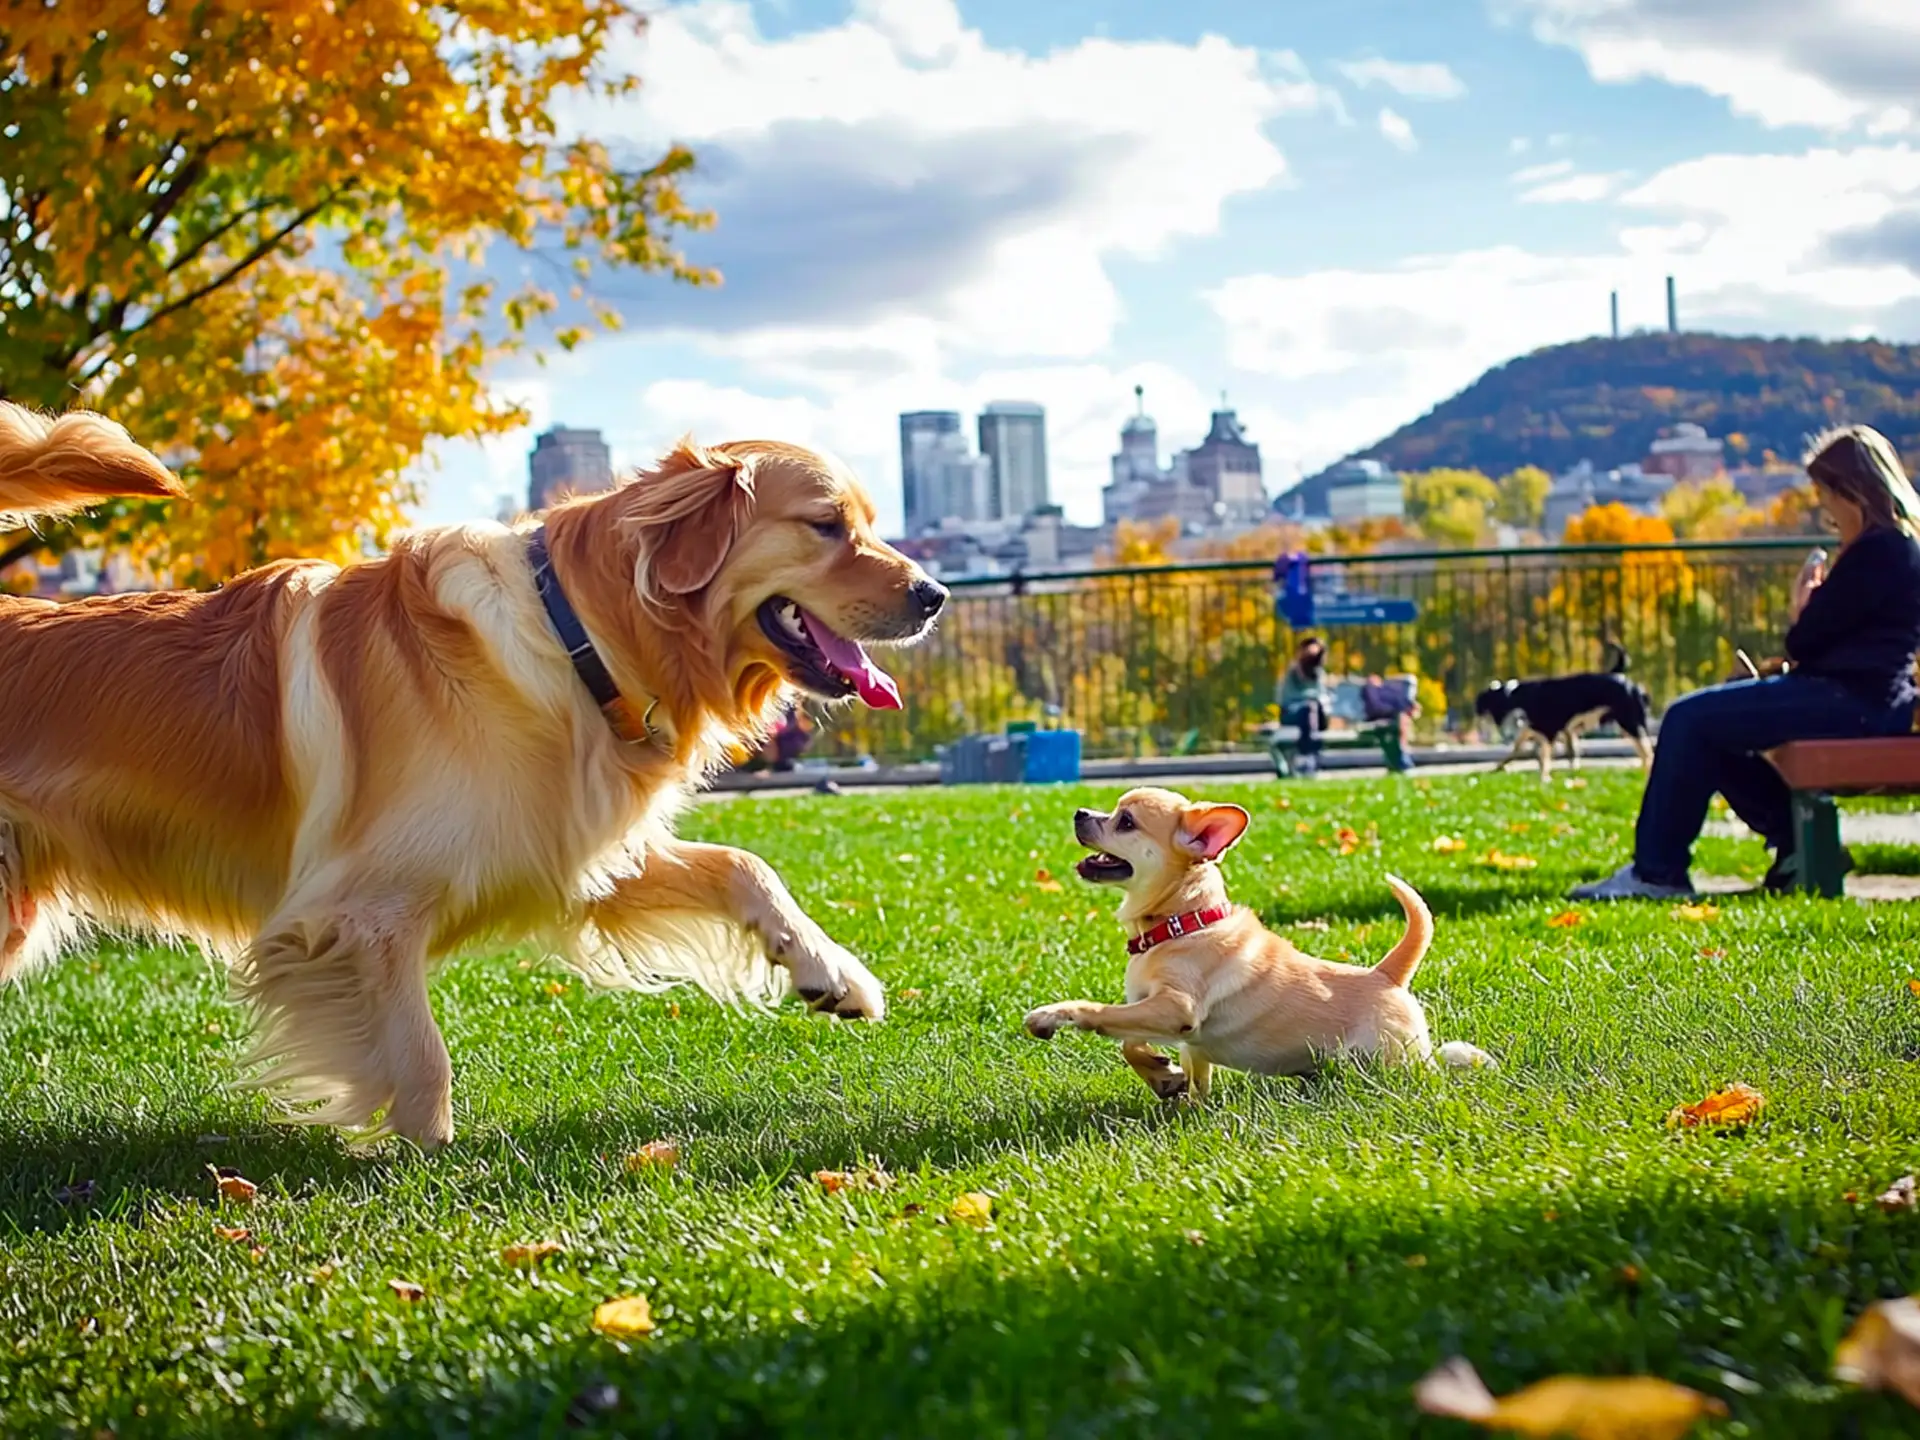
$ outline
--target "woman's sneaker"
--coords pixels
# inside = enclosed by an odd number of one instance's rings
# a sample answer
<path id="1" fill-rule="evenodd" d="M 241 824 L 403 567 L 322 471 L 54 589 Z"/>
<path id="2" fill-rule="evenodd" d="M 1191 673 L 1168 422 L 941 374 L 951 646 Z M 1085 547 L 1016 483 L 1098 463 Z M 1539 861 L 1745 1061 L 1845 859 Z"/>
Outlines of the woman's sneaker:
<path id="1" fill-rule="evenodd" d="M 1633 864 L 1629 862 L 1607 878 L 1576 887 L 1570 892 L 1571 898 L 1579 900 L 1600 900 L 1647 899 L 1651 900 L 1690 899 L 1695 895 L 1690 887 L 1678 887 L 1651 882 L 1638 877 Z"/>

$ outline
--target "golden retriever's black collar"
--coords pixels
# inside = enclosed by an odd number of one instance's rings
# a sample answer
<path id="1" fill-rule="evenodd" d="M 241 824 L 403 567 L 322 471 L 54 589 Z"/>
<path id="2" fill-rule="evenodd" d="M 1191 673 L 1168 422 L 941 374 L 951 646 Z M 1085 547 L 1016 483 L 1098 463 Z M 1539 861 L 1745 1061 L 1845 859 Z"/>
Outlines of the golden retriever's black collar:
<path id="1" fill-rule="evenodd" d="M 650 720 L 658 700 L 653 701 L 636 721 L 631 704 L 623 694 L 593 644 L 554 572 L 544 525 L 532 533 L 528 542 L 528 557 L 533 569 L 535 586 L 550 621 L 575 670 L 616 733 L 624 742 L 637 743 L 657 738 Z"/>
<path id="2" fill-rule="evenodd" d="M 1221 905 L 1172 916 L 1151 929 L 1130 939 L 1127 945 L 1128 953 L 1137 957 L 1155 946 L 1181 936 L 1195 933 L 1227 918 L 1231 912 L 1231 906 Z"/>

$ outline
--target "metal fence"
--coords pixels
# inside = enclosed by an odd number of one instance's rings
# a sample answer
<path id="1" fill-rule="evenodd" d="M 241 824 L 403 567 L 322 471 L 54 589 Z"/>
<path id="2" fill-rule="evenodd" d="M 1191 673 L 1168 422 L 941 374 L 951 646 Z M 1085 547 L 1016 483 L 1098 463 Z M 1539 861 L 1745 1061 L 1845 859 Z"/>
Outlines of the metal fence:
<path id="1" fill-rule="evenodd" d="M 905 709 L 895 713 L 850 710 L 832 721 L 816 750 L 892 760 L 929 757 L 938 744 L 1018 720 L 1054 721 L 1080 730 L 1089 756 L 1225 749 L 1256 743 L 1257 728 L 1274 718 L 1274 685 L 1300 636 L 1277 613 L 1270 563 L 1220 562 L 956 582 L 947 612 L 931 641 L 885 657 L 904 690 Z M 1603 632 L 1627 647 L 1633 675 L 1661 702 L 1730 674 L 1736 647 L 1758 657 L 1779 653 L 1792 583 L 1810 540 L 1771 539 L 1648 546 L 1595 546 L 1314 558 L 1311 571 L 1315 592 L 1324 598 L 1393 597 L 1415 601 L 1417 615 L 1410 623 L 1324 627 L 1333 674 L 1412 673 L 1420 678 L 1425 732 L 1466 726 L 1478 691 L 1498 679 L 1593 669 L 1601 661 Z"/>

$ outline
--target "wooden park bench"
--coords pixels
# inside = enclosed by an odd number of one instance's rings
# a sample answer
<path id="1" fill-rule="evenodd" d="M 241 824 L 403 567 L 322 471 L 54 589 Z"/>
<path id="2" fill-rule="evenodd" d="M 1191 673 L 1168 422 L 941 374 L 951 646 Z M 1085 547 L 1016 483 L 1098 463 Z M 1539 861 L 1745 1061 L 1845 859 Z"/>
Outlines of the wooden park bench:
<path id="1" fill-rule="evenodd" d="M 1322 731 L 1320 737 L 1322 752 L 1368 749 L 1379 750 L 1390 769 L 1399 770 L 1404 763 L 1398 717 L 1377 721 L 1366 721 L 1362 701 L 1362 681 L 1350 680 L 1335 683 L 1329 708 L 1329 717 L 1346 721 L 1349 728 Z M 1271 729 L 1267 746 L 1277 775 L 1283 778 L 1293 775 L 1301 732 L 1299 727 L 1281 724 Z M 1393 677 L 1392 682 L 1412 691 L 1417 682 L 1412 676 Z"/>
<path id="2" fill-rule="evenodd" d="M 1836 796 L 1920 794 L 1920 735 L 1865 739 L 1790 742 L 1766 753 L 1791 790 L 1794 837 L 1800 889 L 1830 898 L 1842 895 L 1844 878 Z"/>

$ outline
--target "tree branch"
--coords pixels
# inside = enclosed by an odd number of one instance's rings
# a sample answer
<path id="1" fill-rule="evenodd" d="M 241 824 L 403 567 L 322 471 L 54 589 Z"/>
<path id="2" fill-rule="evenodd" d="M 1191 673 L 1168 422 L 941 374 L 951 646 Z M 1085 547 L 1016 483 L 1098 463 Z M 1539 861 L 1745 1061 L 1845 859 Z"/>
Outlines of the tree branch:
<path id="1" fill-rule="evenodd" d="M 131 338 L 174 313 L 186 308 L 231 283 L 279 247 L 288 237 L 334 203 L 351 187 L 344 186 L 329 193 L 290 219 L 272 234 L 260 241 L 224 272 L 151 312 L 137 325 L 130 329 L 115 328 L 96 335 L 111 334 L 123 339 Z"/>

